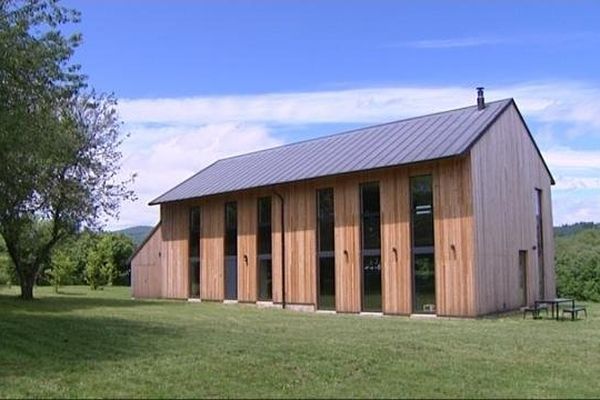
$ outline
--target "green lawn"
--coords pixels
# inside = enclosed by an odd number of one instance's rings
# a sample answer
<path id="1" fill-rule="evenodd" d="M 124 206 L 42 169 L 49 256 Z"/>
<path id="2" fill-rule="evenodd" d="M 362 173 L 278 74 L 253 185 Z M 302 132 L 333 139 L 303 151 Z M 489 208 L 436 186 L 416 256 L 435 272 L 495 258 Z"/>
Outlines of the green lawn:
<path id="1" fill-rule="evenodd" d="M 69 287 L 60 295 L 54 295 L 51 288 L 37 289 L 38 300 L 27 303 L 15 298 L 18 289 L 0 289 L 0 397 L 366 397 L 599 397 L 600 390 L 600 305 L 590 305 L 590 319 L 581 321 L 522 320 L 520 316 L 474 320 L 419 320 L 400 317 L 368 317 L 306 313 L 232 305 L 167 301 L 132 301 L 127 288 L 109 288 L 95 293 L 84 287 Z"/>

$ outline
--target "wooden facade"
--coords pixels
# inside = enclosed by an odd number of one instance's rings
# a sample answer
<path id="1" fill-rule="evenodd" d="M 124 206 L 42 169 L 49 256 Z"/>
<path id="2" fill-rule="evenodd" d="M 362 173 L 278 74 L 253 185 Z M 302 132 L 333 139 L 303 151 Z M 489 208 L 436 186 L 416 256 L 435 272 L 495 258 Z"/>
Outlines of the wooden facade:
<path id="1" fill-rule="evenodd" d="M 226 202 L 235 201 L 237 205 L 237 239 L 238 301 L 254 303 L 258 297 L 257 234 L 257 202 L 260 197 L 271 196 L 272 246 L 272 302 L 318 308 L 317 212 L 317 189 L 334 188 L 335 269 L 335 307 L 337 312 L 356 313 L 363 311 L 362 294 L 360 185 L 369 182 L 378 182 L 380 197 L 381 276 L 382 313 L 407 316 L 413 312 L 414 285 L 411 228 L 410 177 L 432 175 L 435 257 L 435 299 L 437 316 L 473 316 L 519 308 L 519 251 L 527 250 L 527 280 L 534 283 L 538 278 L 537 258 L 535 254 L 536 226 L 533 200 L 537 189 L 542 190 L 543 210 L 545 297 L 552 296 L 555 292 L 550 193 L 551 179 L 515 107 L 510 106 L 466 155 L 447 159 L 328 177 L 165 204 L 161 205 L 161 226 L 132 259 L 134 297 L 159 297 L 184 299 L 189 297 L 188 246 L 188 215 L 191 207 L 201 207 L 200 258 L 200 299 L 222 301 L 224 297 L 224 208 Z M 537 285 L 528 284 L 527 303 L 541 297 Z"/>

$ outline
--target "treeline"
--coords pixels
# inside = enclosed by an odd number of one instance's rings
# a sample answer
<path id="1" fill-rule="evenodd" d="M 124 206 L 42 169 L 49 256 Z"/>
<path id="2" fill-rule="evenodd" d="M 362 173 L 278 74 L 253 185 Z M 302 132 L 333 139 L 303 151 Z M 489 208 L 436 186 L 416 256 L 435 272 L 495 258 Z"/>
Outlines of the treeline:
<path id="1" fill-rule="evenodd" d="M 93 290 L 108 285 L 130 285 L 130 271 L 128 262 L 135 249 L 132 239 L 126 235 L 113 233 L 97 233 L 85 231 L 66 240 L 54 249 L 50 257 L 42 267 L 41 271 L 35 283 L 42 286 L 53 285 L 58 290 L 61 285 L 89 285 Z M 0 238 L 0 284 L 11 285 L 18 283 L 15 269 L 9 256 L 6 251 L 5 242 Z"/>
<path id="2" fill-rule="evenodd" d="M 600 302 L 600 225 L 591 223 L 579 223 L 560 227 L 560 232 L 555 232 L 555 258 L 557 290 L 559 296 L 572 297 L 582 300 Z"/>

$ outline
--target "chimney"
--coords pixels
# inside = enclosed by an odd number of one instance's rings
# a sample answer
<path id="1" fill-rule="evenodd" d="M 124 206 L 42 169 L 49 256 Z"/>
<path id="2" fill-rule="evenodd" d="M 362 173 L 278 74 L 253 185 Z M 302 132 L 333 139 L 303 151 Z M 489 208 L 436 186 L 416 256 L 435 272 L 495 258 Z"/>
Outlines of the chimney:
<path id="1" fill-rule="evenodd" d="M 484 91 L 484 87 L 478 87 L 476 88 L 477 92 L 477 106 L 478 110 L 483 110 L 485 107 Z"/>

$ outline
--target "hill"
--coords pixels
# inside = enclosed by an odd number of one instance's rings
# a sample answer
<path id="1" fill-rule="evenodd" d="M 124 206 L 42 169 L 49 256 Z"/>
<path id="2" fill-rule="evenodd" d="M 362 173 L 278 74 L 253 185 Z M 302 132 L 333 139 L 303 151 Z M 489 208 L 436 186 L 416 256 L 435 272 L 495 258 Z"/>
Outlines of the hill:
<path id="1" fill-rule="evenodd" d="M 153 228 L 152 226 L 136 226 L 132 227 L 112 232 L 114 233 L 126 235 L 132 239 L 136 247 L 146 238 Z"/>
<path id="2" fill-rule="evenodd" d="M 600 223 L 586 222 L 579 222 L 572 224 L 567 224 L 556 227 L 554 227 L 554 236 L 556 237 L 569 236 L 574 235 L 582 231 L 590 229 L 592 230 L 596 229 L 600 230 Z"/>

